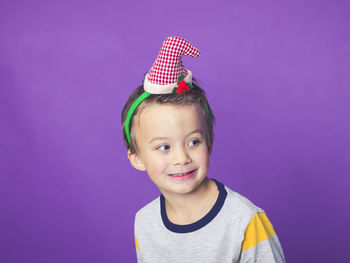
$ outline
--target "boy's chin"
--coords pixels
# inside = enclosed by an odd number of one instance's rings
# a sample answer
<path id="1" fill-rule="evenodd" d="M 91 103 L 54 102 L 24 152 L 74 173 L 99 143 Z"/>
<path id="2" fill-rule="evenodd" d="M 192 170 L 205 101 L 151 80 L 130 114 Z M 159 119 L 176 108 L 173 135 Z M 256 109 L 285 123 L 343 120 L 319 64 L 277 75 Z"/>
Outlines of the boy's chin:
<path id="1" fill-rule="evenodd" d="M 199 180 L 195 180 L 199 178 L 194 178 L 186 180 L 178 181 L 178 179 L 170 178 L 172 182 L 171 186 L 166 190 L 163 192 L 167 193 L 180 194 L 184 195 L 188 194 L 192 194 L 198 191 L 201 186 L 203 186 L 203 182 L 204 182 L 209 178 L 205 177 L 204 177 Z M 173 177 L 171 176 L 169 175 L 169 177 Z"/>

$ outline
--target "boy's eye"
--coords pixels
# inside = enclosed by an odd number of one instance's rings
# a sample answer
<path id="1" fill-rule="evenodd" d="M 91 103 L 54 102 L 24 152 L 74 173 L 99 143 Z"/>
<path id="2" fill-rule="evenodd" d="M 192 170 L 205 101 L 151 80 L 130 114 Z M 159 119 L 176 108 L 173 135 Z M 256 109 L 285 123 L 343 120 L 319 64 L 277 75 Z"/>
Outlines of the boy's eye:
<path id="1" fill-rule="evenodd" d="M 200 143 L 200 140 L 196 139 L 195 140 L 191 140 L 188 144 L 190 146 L 194 146 Z"/>
<path id="2" fill-rule="evenodd" d="M 157 146 L 157 150 L 164 151 L 166 151 L 170 149 L 170 146 L 168 145 L 162 145 L 158 147 Z"/>

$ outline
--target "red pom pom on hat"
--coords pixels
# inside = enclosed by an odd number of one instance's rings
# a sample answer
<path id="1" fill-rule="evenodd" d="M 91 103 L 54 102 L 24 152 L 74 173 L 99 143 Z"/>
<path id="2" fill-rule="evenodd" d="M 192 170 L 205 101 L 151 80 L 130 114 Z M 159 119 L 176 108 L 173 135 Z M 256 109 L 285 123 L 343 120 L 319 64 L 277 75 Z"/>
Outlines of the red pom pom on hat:
<path id="1" fill-rule="evenodd" d="M 187 84 L 184 80 L 181 80 L 178 85 L 180 88 L 184 89 Z"/>

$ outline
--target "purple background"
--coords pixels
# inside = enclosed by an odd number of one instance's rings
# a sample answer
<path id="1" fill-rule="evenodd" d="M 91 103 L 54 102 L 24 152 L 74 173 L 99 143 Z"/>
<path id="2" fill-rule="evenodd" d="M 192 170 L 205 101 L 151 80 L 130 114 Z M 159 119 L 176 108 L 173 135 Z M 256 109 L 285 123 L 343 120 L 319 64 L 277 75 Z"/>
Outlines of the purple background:
<path id="1" fill-rule="evenodd" d="M 120 112 L 129 94 L 139 85 L 154 61 L 164 38 L 179 34 L 201 50 L 200 58 L 184 58 L 184 64 L 201 80 L 217 118 L 216 137 L 209 174 L 251 200 L 266 211 L 280 239 L 288 262 L 344 262 L 348 251 L 350 135 L 350 105 L 349 78 L 350 57 L 349 2 L 332 0 L 256 1 L 137 1 L 24 1 L 1 0 L 0 8 L 0 263 L 31 262 L 39 263 L 86 262 L 136 262 L 133 232 L 134 213 L 160 193 L 145 175 L 129 166 L 121 135 Z"/>

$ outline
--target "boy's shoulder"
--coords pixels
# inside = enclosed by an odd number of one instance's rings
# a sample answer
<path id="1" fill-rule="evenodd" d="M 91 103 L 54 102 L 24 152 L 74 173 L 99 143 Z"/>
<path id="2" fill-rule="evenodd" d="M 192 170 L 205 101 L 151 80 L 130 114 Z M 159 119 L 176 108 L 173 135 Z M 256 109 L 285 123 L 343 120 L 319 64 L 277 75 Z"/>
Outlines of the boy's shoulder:
<path id="1" fill-rule="evenodd" d="M 143 221 L 151 220 L 150 221 L 154 220 L 154 216 L 160 213 L 160 196 L 148 203 L 138 210 L 135 216 L 135 221 L 137 222 L 141 217 Z"/>
<path id="2" fill-rule="evenodd" d="M 258 206 L 256 205 L 250 200 L 246 197 L 233 190 L 227 186 L 225 184 L 225 189 L 227 193 L 226 201 L 228 205 L 235 209 L 237 212 L 238 210 L 241 215 L 245 215 L 251 216 L 255 214 L 255 213 L 264 212 L 264 210 Z"/>
<path id="3" fill-rule="evenodd" d="M 256 205 L 250 200 L 246 197 L 238 193 L 227 186 L 225 185 L 225 189 L 227 193 L 227 197 L 226 197 L 224 206 L 223 207 L 223 214 L 233 220 L 237 219 L 241 220 L 245 222 L 249 222 L 256 213 L 260 213 L 265 211 L 263 209 Z"/>

